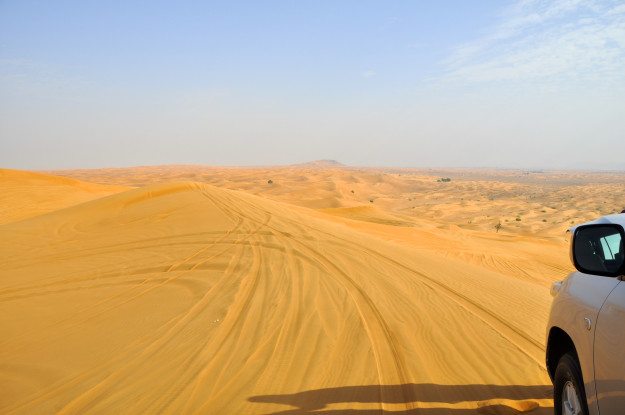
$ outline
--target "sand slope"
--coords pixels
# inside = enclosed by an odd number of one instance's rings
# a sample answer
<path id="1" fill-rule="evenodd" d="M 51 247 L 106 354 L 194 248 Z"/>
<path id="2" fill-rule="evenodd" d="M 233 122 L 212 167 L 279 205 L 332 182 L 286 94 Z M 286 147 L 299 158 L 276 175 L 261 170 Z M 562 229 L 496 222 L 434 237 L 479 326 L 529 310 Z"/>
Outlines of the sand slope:
<path id="1" fill-rule="evenodd" d="M 0 224 L 16 221 L 42 214 L 128 189 L 126 186 L 112 185 L 101 185 L 64 177 L 18 170 L 0 169 Z"/>
<path id="2" fill-rule="evenodd" d="M 458 228 L 392 226 L 316 212 L 247 194 L 192 182 L 159 184 L 128 191 L 0 227 L 0 413 L 172 413 L 251 414 L 284 413 L 369 414 L 387 412 L 427 414 L 513 413 L 535 409 L 534 413 L 550 413 L 549 381 L 543 366 L 544 326 L 549 304 L 548 270 L 563 272 L 562 260 L 546 260 L 528 272 L 521 271 L 523 262 L 541 250 L 548 256 L 559 249 L 561 242 L 523 240 L 495 234 L 473 234 Z M 376 211 L 364 210 L 356 214 L 375 217 Z"/>

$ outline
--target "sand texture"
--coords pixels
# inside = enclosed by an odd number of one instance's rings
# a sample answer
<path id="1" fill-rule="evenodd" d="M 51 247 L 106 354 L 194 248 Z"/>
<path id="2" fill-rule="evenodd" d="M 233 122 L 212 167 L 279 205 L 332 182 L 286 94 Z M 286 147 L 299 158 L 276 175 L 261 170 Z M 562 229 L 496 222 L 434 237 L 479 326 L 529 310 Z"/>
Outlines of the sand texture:
<path id="1" fill-rule="evenodd" d="M 506 172 L 461 172 L 448 183 L 436 182 L 439 172 L 350 169 L 322 164 L 258 169 L 226 169 L 180 166 L 58 172 L 75 179 L 2 170 L 2 222 L 0 231 L 0 414 L 166 413 L 229 414 L 416 414 L 435 415 L 551 413 L 550 382 L 544 367 L 544 331 L 550 303 L 549 285 L 570 271 L 565 230 L 569 222 L 600 214 L 604 201 L 625 200 L 622 176 L 553 173 L 546 181 Z M 575 204 L 566 198 L 577 193 L 585 197 Z M 500 220 L 504 226 L 497 232 L 493 226 Z M 611 196 L 595 198 L 604 191 Z"/>

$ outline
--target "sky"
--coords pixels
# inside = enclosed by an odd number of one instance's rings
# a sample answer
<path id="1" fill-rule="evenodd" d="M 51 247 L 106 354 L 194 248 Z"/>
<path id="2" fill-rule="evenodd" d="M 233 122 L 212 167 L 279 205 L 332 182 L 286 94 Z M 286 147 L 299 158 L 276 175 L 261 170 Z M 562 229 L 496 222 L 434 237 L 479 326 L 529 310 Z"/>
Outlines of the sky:
<path id="1" fill-rule="evenodd" d="M 543 169 L 625 169 L 625 1 L 532 0 L 510 1 L 201 1 L 0 1 L 0 167 L 40 170 L 165 164 L 272 165 L 331 159 L 357 166 L 538 168 Z"/>

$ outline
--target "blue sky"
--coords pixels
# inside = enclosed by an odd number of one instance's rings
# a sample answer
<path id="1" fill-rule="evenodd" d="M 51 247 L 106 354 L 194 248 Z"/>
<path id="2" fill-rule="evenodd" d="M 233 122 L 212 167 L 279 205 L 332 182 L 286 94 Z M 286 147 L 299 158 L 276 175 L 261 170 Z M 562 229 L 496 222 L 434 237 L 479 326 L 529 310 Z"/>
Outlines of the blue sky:
<path id="1" fill-rule="evenodd" d="M 287 164 L 328 157 L 356 165 L 552 168 L 625 168 L 625 3 L 614 1 L 467 1 L 161 2 L 56 2 L 0 1 L 0 166 L 40 169 L 182 163 L 225 165 Z"/>

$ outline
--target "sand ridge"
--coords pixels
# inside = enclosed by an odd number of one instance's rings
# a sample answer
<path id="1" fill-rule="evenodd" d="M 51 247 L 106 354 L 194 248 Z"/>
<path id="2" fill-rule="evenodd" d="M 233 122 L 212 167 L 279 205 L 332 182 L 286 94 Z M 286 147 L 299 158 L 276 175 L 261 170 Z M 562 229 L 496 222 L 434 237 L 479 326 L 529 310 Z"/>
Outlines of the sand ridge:
<path id="1" fill-rule="evenodd" d="M 0 224 L 16 221 L 53 211 L 58 209 L 126 190 L 127 186 L 96 184 L 60 176 L 10 169 L 0 169 Z"/>
<path id="2" fill-rule="evenodd" d="M 340 206 L 316 208 L 284 199 L 300 197 L 276 190 L 258 191 L 261 175 L 241 191 L 194 181 L 167 180 L 66 207 L 46 214 L 0 226 L 0 411 L 4 413 L 282 413 L 397 413 L 442 414 L 551 412 L 550 385 L 544 366 L 544 328 L 550 302 L 549 284 L 569 271 L 565 236 L 463 227 L 424 215 L 406 215 L 392 208 L 393 192 L 407 184 L 382 172 L 347 172 L 342 168 L 289 168 L 289 177 L 313 175 L 302 181 L 309 198 L 334 197 Z M 349 199 L 354 184 L 385 193 L 389 205 Z M 146 176 L 126 177 L 124 185 L 138 185 Z M 311 184 L 311 178 L 336 177 L 336 184 L 323 179 Z M 270 171 L 280 187 L 280 171 Z M 226 174 L 249 177 L 248 170 Z M 232 179 L 230 186 L 243 184 Z"/>

